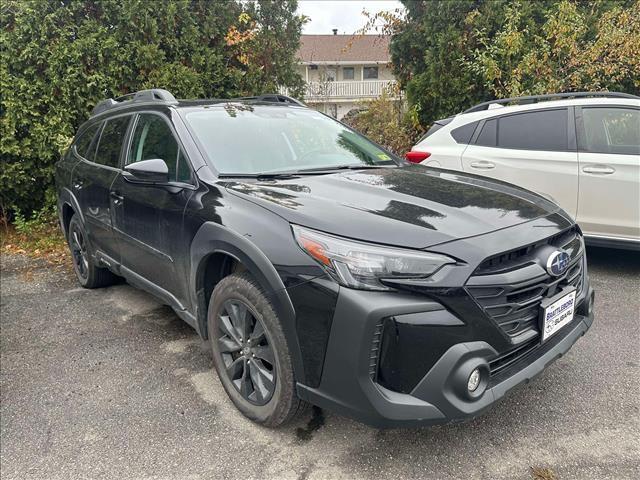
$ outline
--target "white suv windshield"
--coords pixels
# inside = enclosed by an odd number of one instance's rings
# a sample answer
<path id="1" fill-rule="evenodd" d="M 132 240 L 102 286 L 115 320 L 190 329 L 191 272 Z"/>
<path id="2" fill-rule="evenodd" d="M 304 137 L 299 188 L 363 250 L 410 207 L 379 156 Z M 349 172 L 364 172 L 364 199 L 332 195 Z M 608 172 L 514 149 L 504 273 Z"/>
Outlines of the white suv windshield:
<path id="1" fill-rule="evenodd" d="M 389 154 L 365 138 L 337 122 L 313 110 L 278 106 L 237 104 L 230 104 L 218 105 L 192 111 L 186 114 L 186 120 L 215 168 L 220 174 L 266 174 L 276 172 L 299 171 L 365 165 L 396 165 Z"/>

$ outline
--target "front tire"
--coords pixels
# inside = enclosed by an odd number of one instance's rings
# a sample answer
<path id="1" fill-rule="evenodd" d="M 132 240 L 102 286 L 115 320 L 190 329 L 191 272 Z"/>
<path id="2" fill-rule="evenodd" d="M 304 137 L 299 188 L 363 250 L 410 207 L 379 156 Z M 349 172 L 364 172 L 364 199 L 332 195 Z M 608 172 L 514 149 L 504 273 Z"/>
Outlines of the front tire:
<path id="1" fill-rule="evenodd" d="M 74 214 L 70 220 L 67 238 L 72 257 L 74 271 L 81 286 L 88 289 L 98 288 L 110 285 L 114 283 L 117 278 L 108 269 L 97 267 L 91 253 L 88 238 L 85 230 L 77 214 Z"/>
<path id="2" fill-rule="evenodd" d="M 221 280 L 213 291 L 208 312 L 208 331 L 212 348 L 214 365 L 225 390 L 236 407 L 248 418 L 264 426 L 275 427 L 290 421 L 305 409 L 306 404 L 297 397 L 291 358 L 282 327 L 273 307 L 259 285 L 248 272 L 233 274 Z"/>

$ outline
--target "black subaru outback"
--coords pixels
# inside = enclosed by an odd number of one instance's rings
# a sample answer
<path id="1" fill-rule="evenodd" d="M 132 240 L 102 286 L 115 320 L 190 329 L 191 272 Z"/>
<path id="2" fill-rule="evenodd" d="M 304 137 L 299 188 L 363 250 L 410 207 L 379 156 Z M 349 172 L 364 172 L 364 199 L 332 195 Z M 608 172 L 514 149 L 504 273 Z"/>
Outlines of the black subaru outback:
<path id="1" fill-rule="evenodd" d="M 78 281 L 88 289 L 107 285 L 118 276 L 160 298 L 212 345 L 214 366 L 228 395 L 240 411 L 254 421 L 273 427 L 288 421 L 309 402 L 378 426 L 425 425 L 465 419 L 479 414 L 515 386 L 528 381 L 563 354 L 589 329 L 593 319 L 593 291 L 589 285 L 583 238 L 579 227 L 556 205 L 529 191 L 487 178 L 415 165 L 400 159 L 344 125 L 285 96 L 273 95 L 227 100 L 178 101 L 166 90 L 148 90 L 99 103 L 56 168 L 60 221 L 71 250 Z"/>

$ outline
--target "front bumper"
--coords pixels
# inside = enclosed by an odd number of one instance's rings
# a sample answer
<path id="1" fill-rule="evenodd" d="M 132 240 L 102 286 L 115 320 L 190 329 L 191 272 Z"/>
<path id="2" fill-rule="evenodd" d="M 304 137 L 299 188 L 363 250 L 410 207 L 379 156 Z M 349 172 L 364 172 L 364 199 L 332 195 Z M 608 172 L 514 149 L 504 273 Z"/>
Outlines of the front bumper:
<path id="1" fill-rule="evenodd" d="M 298 392 L 300 397 L 312 403 L 380 428 L 418 426 L 460 421 L 477 416 L 517 385 L 527 382 L 539 374 L 552 362 L 566 353 L 571 347 L 591 326 L 593 319 L 593 290 L 586 284 L 583 297 L 578 301 L 575 319 L 545 343 L 538 345 L 498 374 L 486 378 L 486 388 L 481 395 L 473 397 L 466 392 L 466 381 L 470 372 L 477 366 L 489 368 L 489 364 L 500 356 L 498 351 L 475 330 L 469 333 L 469 327 L 445 310 L 437 301 L 412 295 L 360 291 L 341 289 L 337 303 L 320 383 L 316 389 L 299 383 Z M 375 359 L 376 340 L 379 336 L 380 319 L 400 315 L 417 328 L 428 326 L 434 333 L 441 327 L 451 339 L 451 332 L 459 332 L 460 342 L 453 344 L 443 353 L 411 391 L 402 393 L 385 388 L 378 383 L 372 369 Z"/>

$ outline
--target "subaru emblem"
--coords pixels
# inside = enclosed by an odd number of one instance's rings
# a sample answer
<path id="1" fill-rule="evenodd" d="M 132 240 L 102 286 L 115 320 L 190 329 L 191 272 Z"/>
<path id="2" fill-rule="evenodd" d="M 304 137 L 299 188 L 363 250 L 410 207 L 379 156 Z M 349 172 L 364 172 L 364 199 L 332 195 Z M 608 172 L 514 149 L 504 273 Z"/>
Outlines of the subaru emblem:
<path id="1" fill-rule="evenodd" d="M 563 251 L 556 251 L 550 255 L 547 261 L 546 268 L 549 274 L 556 277 L 564 274 L 568 267 L 569 266 L 570 258 L 569 254 Z"/>

